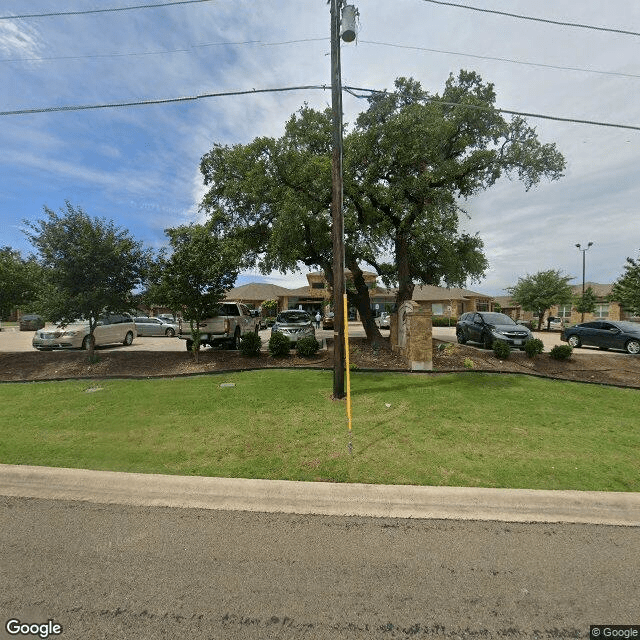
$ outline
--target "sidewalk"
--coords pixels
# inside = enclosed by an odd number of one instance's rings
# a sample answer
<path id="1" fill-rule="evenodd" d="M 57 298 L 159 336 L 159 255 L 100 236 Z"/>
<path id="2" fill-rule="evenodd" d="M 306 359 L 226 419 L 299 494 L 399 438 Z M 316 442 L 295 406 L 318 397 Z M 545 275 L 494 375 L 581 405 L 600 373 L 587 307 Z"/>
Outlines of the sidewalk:
<path id="1" fill-rule="evenodd" d="M 640 493 L 561 491 L 451 487 L 425 487 L 409 485 L 384 485 L 346 484 L 160 475 L 13 465 L 0 465 L 0 495 L 6 496 L 129 505 L 240 511 L 374 517 L 501 521 L 510 522 L 571 523 L 629 526 L 640 527 Z"/>

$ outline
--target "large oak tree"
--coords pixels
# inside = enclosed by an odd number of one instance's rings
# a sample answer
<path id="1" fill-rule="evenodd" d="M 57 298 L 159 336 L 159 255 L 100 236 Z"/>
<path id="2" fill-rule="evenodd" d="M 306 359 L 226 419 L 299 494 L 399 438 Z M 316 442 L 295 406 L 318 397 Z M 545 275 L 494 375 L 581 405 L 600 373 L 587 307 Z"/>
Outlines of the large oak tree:
<path id="1" fill-rule="evenodd" d="M 413 79 L 398 78 L 394 91 L 374 94 L 368 100 L 369 105 L 344 137 L 345 264 L 353 272 L 353 287 L 348 292 L 351 303 L 356 304 L 369 340 L 378 338 L 362 268 L 372 268 L 387 285 L 398 285 L 397 305 L 411 298 L 415 284 L 462 286 L 469 280 L 478 280 L 488 268 L 481 238 L 460 232 L 461 201 L 492 186 L 503 174 L 521 180 L 527 190 L 544 178 L 554 180 L 561 177 L 565 161 L 553 144 L 542 144 L 533 129 L 519 116 L 507 121 L 495 107 L 495 88 L 473 72 L 461 71 L 457 77 L 450 76 L 441 95 L 428 93 Z M 246 145 L 216 146 L 202 158 L 201 169 L 207 189 L 201 208 L 243 238 L 256 263 L 265 272 L 294 270 L 300 263 L 323 270 L 329 282 L 333 283 L 330 205 L 331 201 L 331 113 L 303 107 L 288 120 L 281 138 L 257 138 Z"/>

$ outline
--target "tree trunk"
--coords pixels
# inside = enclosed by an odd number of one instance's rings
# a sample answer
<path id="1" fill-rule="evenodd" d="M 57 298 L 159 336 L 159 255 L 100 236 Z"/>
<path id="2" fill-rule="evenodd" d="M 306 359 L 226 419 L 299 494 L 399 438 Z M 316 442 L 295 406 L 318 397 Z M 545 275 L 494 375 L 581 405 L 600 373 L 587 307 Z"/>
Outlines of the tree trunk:
<path id="1" fill-rule="evenodd" d="M 398 291 L 396 299 L 397 309 L 404 302 L 412 299 L 415 286 L 412 280 L 410 272 L 408 245 L 409 239 L 405 233 L 397 232 L 395 242 L 395 254 L 398 271 Z"/>
<path id="2" fill-rule="evenodd" d="M 362 271 L 356 263 L 350 263 L 348 266 L 353 276 L 353 283 L 356 291 L 350 294 L 351 301 L 356 305 L 368 342 L 373 345 L 382 344 L 383 338 L 378 327 L 375 323 L 370 300 L 369 290 L 365 282 Z"/>

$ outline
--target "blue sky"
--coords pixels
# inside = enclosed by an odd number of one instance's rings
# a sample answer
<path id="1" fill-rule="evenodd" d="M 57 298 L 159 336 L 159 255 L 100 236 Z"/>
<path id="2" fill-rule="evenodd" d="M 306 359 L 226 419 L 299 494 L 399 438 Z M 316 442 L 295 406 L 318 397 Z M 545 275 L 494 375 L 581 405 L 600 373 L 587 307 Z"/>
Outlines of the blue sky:
<path id="1" fill-rule="evenodd" d="M 84 15 L 0 20 L 0 111 L 184 97 L 207 93 L 330 84 L 329 10 L 325 0 L 217 0 L 193 4 Z M 58 210 L 67 199 L 93 215 L 112 219 L 150 247 L 161 247 L 166 227 L 198 220 L 198 204 L 204 192 L 198 168 L 200 158 L 216 143 L 245 143 L 260 135 L 279 136 L 287 118 L 305 102 L 318 109 L 330 105 L 330 91 L 298 91 L 216 98 L 173 104 L 55 113 L 0 116 L 0 242 L 27 253 L 32 249 L 22 232 L 22 220 L 41 218 L 44 205 Z M 638 36 L 534 22 L 419 0 L 359 0 L 360 28 L 357 43 L 342 46 L 343 84 L 377 89 L 392 88 L 396 76 L 412 76 L 431 92 L 440 92 L 449 73 L 463 68 L 475 70 L 496 86 L 498 108 L 640 127 Z M 556 183 L 542 183 L 527 193 L 520 183 L 504 179 L 489 191 L 463 204 L 470 215 L 463 228 L 482 237 L 490 264 L 485 280 L 468 288 L 497 295 L 523 275 L 554 267 L 581 280 L 583 259 L 574 244 L 595 242 L 587 255 L 587 280 L 611 282 L 621 275 L 626 256 L 637 257 L 640 246 L 638 158 L 640 131 L 528 118 L 543 142 L 555 142 L 568 161 L 566 176 Z M 621 0 L 539 0 L 535 3 L 518 0 L 469 0 L 468 5 L 548 19 L 640 32 L 640 4 Z M 4 0 L 0 16 L 126 7 L 145 3 L 134 0 Z M 265 280 L 291 287 L 306 283 L 303 273 L 265 276 L 248 272 L 238 282 Z M 352 120 L 367 104 L 345 93 L 345 122 Z"/>

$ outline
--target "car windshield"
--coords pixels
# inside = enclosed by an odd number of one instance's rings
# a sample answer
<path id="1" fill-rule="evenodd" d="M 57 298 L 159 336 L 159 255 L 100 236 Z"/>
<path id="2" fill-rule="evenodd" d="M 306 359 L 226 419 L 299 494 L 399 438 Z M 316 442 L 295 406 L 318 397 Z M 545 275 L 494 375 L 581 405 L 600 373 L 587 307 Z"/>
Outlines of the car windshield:
<path id="1" fill-rule="evenodd" d="M 483 313 L 482 316 L 485 322 L 489 324 L 500 325 L 514 325 L 516 324 L 513 319 L 506 315 L 501 313 Z"/>
<path id="2" fill-rule="evenodd" d="M 290 312 L 286 312 L 280 313 L 277 317 L 277 322 L 286 323 L 302 323 L 311 322 L 310 317 L 307 312 L 301 311 L 292 311 Z"/>

